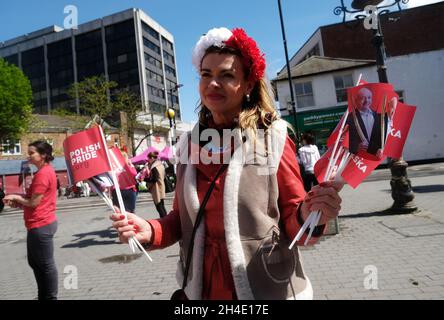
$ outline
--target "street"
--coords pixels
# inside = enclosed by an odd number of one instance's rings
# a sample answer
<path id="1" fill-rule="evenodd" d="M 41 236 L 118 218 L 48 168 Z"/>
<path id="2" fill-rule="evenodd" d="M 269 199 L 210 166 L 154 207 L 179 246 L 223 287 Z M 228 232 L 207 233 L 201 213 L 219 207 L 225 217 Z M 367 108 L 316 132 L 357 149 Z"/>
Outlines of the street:
<path id="1" fill-rule="evenodd" d="M 386 215 L 382 211 L 391 205 L 389 174 L 387 169 L 377 171 L 364 183 L 354 190 L 347 186 L 341 192 L 343 207 L 339 220 L 340 233 L 336 235 L 324 236 L 317 245 L 301 249 L 306 272 L 312 283 L 315 299 L 444 299 L 444 216 L 441 202 L 444 197 L 444 163 L 409 167 L 409 173 L 420 212 L 406 215 Z M 178 250 L 177 244 L 164 250 L 150 252 L 153 262 L 149 262 L 142 253 L 133 254 L 127 245 L 120 244 L 108 218 L 110 213 L 96 197 L 92 199 L 81 198 L 60 201 L 58 213 L 59 227 L 55 239 L 55 255 L 59 276 L 59 299 L 169 299 L 171 293 L 179 287 L 175 279 Z M 0 214 L 0 299 L 34 299 L 37 295 L 37 288 L 31 268 L 27 265 L 26 250 L 26 233 L 21 213 L 8 209 Z M 154 206 L 145 193 L 136 209 L 138 214 L 146 219 L 158 217 Z M 171 208 L 173 194 L 169 194 L 166 203 L 167 210 Z M 77 203 L 88 206 L 75 209 Z"/>

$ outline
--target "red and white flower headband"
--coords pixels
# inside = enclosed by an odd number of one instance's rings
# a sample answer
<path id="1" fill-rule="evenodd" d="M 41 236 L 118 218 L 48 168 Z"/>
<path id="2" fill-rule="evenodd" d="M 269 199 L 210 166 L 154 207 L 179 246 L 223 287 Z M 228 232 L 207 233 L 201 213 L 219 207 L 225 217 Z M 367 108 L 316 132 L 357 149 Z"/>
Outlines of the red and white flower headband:
<path id="1" fill-rule="evenodd" d="M 192 58 L 192 62 L 198 72 L 200 73 L 201 63 L 207 49 L 212 46 L 223 47 L 230 47 L 238 49 L 241 53 L 243 58 L 243 62 L 246 67 L 250 69 L 249 80 L 257 81 L 263 78 L 266 66 L 264 55 L 259 49 L 255 41 L 245 33 L 244 29 L 238 28 L 231 30 L 221 27 L 223 28 L 213 28 L 200 38 L 193 50 Z"/>

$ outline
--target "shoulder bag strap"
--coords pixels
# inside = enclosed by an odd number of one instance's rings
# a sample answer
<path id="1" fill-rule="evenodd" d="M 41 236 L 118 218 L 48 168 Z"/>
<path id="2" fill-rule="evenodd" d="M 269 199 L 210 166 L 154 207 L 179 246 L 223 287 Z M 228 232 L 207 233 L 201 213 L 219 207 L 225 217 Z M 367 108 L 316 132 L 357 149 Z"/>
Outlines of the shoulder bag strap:
<path id="1" fill-rule="evenodd" d="M 205 195 L 205 196 L 199 209 L 193 229 L 191 239 L 189 244 L 186 265 L 182 287 L 182 289 L 185 289 L 187 283 L 188 275 L 192 257 L 194 245 L 194 241 L 196 234 L 204 213 L 206 205 L 213 190 L 216 182 L 219 177 L 228 166 L 228 164 L 222 164 Z"/>

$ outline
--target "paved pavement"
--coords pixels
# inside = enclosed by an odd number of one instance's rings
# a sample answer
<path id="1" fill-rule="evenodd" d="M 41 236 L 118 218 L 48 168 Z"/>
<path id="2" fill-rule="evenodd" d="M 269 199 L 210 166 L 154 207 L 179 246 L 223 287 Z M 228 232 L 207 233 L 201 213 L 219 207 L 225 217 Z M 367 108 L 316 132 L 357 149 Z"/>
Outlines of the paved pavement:
<path id="1" fill-rule="evenodd" d="M 345 187 L 341 194 L 344 200 L 339 222 L 340 231 L 338 235 L 326 236 L 316 245 L 302 249 L 305 268 L 314 288 L 315 299 L 444 299 L 444 216 L 441 202 L 444 197 L 444 163 L 410 167 L 409 172 L 416 195 L 415 201 L 422 211 L 407 215 L 385 215 L 381 212 L 391 205 L 390 186 L 386 178 L 389 174 L 388 170 L 379 170 L 355 190 Z M 74 209 L 72 204 L 78 200 L 60 201 L 58 207 L 59 228 L 55 238 L 56 260 L 59 273 L 59 299 L 168 299 L 173 291 L 178 288 L 175 278 L 178 249 L 177 245 L 150 254 L 155 262 L 150 262 L 140 253 L 132 254 L 128 246 L 117 243 L 116 233 L 110 228 L 109 213 L 97 198 L 81 199 L 82 203 L 88 202 L 88 207 Z M 0 299 L 34 299 L 36 295 L 36 284 L 31 270 L 26 261 L 26 234 L 21 215 L 9 210 L 0 215 Z M 145 218 L 157 218 L 156 209 L 144 194 L 138 205 L 138 213 Z M 171 208 L 171 198 L 166 207 Z"/>

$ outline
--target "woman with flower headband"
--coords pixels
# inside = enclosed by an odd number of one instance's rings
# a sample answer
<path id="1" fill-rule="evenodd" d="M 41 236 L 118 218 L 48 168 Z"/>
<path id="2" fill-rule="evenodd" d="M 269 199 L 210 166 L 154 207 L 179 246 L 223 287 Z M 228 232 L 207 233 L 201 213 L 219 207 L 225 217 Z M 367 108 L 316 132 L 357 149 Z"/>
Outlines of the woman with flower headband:
<path id="1" fill-rule="evenodd" d="M 182 286 L 181 296 L 175 293 L 174 298 L 203 299 L 311 299 L 313 295 L 310 282 L 303 270 L 298 249 L 288 250 L 289 244 L 304 223 L 311 211 L 320 210 L 324 213 L 309 243 L 314 243 L 324 233 L 326 222 L 339 214 L 341 200 L 337 194 L 342 185 L 335 182 L 327 182 L 315 187 L 306 195 L 300 176 L 294 144 L 287 134 L 287 125 L 277 115 L 265 76 L 265 60 L 255 41 L 241 29 L 214 28 L 200 38 L 193 51 L 193 63 L 200 75 L 199 89 L 201 100 L 198 123 L 191 132 L 183 135 L 177 145 L 177 156 L 181 158 L 177 166 L 177 182 L 173 210 L 166 216 L 160 219 L 146 221 L 129 213 L 127 221 L 124 216 L 112 215 L 113 225 L 118 231 L 120 240 L 125 243 L 134 235 L 151 250 L 166 247 L 180 241 L 180 259 L 178 271 L 178 279 Z M 227 139 L 216 134 L 230 132 Z M 297 243 L 304 244 L 307 234 Z M 208 142 L 208 135 L 213 138 Z"/>

